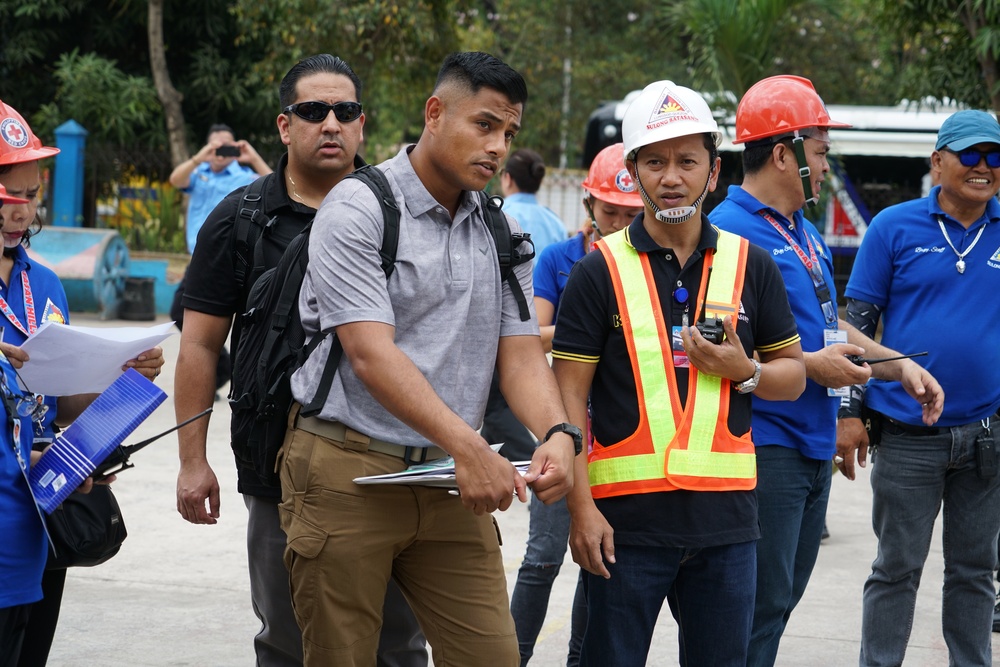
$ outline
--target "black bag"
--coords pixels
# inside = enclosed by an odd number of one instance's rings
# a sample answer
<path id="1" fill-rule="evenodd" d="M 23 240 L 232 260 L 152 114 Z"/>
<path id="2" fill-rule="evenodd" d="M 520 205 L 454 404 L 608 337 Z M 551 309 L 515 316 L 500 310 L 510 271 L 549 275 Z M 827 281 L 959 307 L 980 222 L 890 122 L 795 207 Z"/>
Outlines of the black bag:
<path id="1" fill-rule="evenodd" d="M 275 466 L 277 453 L 282 444 L 293 399 L 290 387 L 290 377 L 328 334 L 320 333 L 306 343 L 298 308 L 298 297 L 308 262 L 309 224 L 288 246 L 277 266 L 266 270 L 254 283 L 247 299 L 247 310 L 241 317 L 241 331 L 234 359 L 230 403 L 232 411 L 231 432 L 233 443 L 245 443 L 255 470 L 263 482 L 276 486 L 278 482 Z M 530 318 L 525 298 L 512 268 L 534 258 L 533 248 L 523 255 L 517 250 L 522 242 L 531 242 L 528 234 L 512 234 L 501 210 L 503 200 L 480 193 L 489 232 L 494 237 L 502 279 L 508 282 L 517 300 L 522 321 Z M 380 169 L 366 164 L 346 177 L 360 179 L 374 192 L 381 206 L 384 222 L 380 264 L 388 280 L 393 272 L 398 242 L 400 213 L 390 186 Z M 315 416 L 324 405 L 342 355 L 340 342 L 335 337 L 316 394 L 302 409 L 303 416 Z M 237 238 L 248 239 L 246 230 L 237 230 Z M 241 212 L 237 222 L 253 218 Z M 245 258 L 249 244 L 244 240 L 241 244 Z M 259 260 L 261 253 L 255 249 L 254 256 Z"/>
<path id="2" fill-rule="evenodd" d="M 47 517 L 47 527 L 55 549 L 51 545 L 46 569 L 64 569 L 68 567 L 89 567 L 101 564 L 117 554 L 128 533 L 117 501 L 109 485 L 95 484 L 90 493 L 72 493 Z"/>

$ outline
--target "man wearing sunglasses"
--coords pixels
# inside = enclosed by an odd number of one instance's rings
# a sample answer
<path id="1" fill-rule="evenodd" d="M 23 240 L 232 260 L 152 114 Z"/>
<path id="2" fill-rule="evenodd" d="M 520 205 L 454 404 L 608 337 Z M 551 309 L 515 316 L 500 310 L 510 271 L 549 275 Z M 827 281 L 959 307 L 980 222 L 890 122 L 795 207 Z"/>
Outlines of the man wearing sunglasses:
<path id="1" fill-rule="evenodd" d="M 356 154 L 363 139 L 364 116 L 360 99 L 362 82 L 346 62 L 327 53 L 300 60 L 283 78 L 279 90 L 281 109 L 276 121 L 279 136 L 287 148 L 275 173 L 262 178 L 257 219 L 260 224 L 275 221 L 261 243 L 265 268 L 275 266 L 288 243 L 312 220 L 320 203 L 333 186 L 364 161 Z M 240 207 L 255 205 L 244 201 L 243 187 L 226 197 L 207 219 L 189 267 L 183 302 L 185 318 L 176 370 L 175 409 L 181 421 L 213 405 L 214 371 L 219 354 L 232 328 L 233 349 L 238 345 L 247 296 L 256 278 L 236 254 L 234 238 Z M 282 559 L 287 540 L 278 520 L 279 487 L 265 483 L 255 473 L 246 442 L 233 442 L 240 490 L 249 512 L 247 541 L 252 603 L 263 627 L 254 640 L 258 666 L 292 667 L 302 665 L 302 638 L 292 609 L 287 572 Z M 199 420 L 179 431 L 181 464 L 177 484 L 177 510 L 187 521 L 198 524 L 216 524 L 220 514 L 219 483 L 206 455 L 207 420 Z M 379 667 L 424 667 L 427 663 L 426 646 L 415 619 L 396 587 L 390 584 L 379 645 Z M 241 283 L 239 270 L 247 271 Z"/>
<path id="2" fill-rule="evenodd" d="M 887 208 L 877 215 L 865 233 L 846 292 L 848 321 L 872 336 L 883 314 L 882 344 L 903 352 L 929 351 L 917 361 L 938 380 L 945 395 L 943 410 L 937 422 L 896 383 L 871 383 L 863 397 L 874 423 L 881 423 L 881 437 L 870 476 L 873 493 L 873 525 L 878 541 L 877 554 L 863 592 L 861 666 L 900 665 L 910 634 L 917 591 L 937 516 L 943 504 L 944 564 L 942 627 L 951 665 L 990 666 L 997 536 L 1000 531 L 1000 436 L 1000 351 L 994 327 L 1000 315 L 1000 222 L 1000 126 L 992 114 L 972 110 L 956 112 L 943 122 L 930 162 L 940 174 L 940 182 L 927 197 Z M 837 451 L 847 460 L 856 450 L 863 466 L 869 441 L 858 417 L 860 404 L 842 408 Z"/>
<path id="3" fill-rule="evenodd" d="M 431 644 L 435 664 L 517 667 L 519 658 L 497 528 L 489 513 L 508 508 L 516 496 L 524 503 L 528 483 L 542 502 L 555 502 L 572 486 L 572 457 L 582 443 L 581 433 L 569 424 L 542 348 L 532 308 L 531 263 L 518 264 L 513 273 L 529 307 L 523 319 L 509 281 L 501 281 L 496 252 L 479 193 L 496 176 L 520 125 L 528 90 L 522 76 L 488 53 L 457 53 L 446 58 L 424 112 L 425 127 L 418 141 L 381 165 L 401 213 L 395 269 L 388 281 L 379 259 L 384 219 L 374 193 L 356 179 L 345 179 L 329 193 L 318 213 L 309 244 L 310 260 L 299 298 L 300 315 L 307 336 L 333 328 L 345 352 L 318 417 L 293 417 L 278 461 L 283 495 L 281 519 L 289 538 L 286 554 L 296 612 L 302 624 L 307 666 L 367 667 L 373 663 L 374 641 L 382 621 L 380 603 L 390 576 L 398 580 Z M 494 367 L 516 418 L 543 438 L 524 477 L 479 435 Z M 460 498 L 441 488 L 400 485 L 357 485 L 354 478 L 405 470 L 412 461 L 430 461 L 453 456 Z M 331 345 L 324 343 L 291 378 L 294 398 L 304 404 L 316 394 Z M 511 217 L 506 218 L 511 232 L 521 231 Z"/>

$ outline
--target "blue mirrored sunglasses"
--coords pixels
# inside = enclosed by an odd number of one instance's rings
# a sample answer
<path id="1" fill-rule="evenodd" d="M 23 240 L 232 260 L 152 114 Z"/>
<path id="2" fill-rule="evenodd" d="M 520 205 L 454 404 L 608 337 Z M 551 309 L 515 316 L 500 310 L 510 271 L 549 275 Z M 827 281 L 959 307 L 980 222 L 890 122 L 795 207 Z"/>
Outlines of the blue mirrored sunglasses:
<path id="1" fill-rule="evenodd" d="M 978 165 L 982 159 L 985 159 L 989 168 L 1000 168 L 1000 150 L 986 152 L 973 149 L 967 149 L 960 151 L 956 151 L 946 148 L 945 150 L 954 154 L 958 157 L 961 164 L 966 167 L 974 167 Z"/>

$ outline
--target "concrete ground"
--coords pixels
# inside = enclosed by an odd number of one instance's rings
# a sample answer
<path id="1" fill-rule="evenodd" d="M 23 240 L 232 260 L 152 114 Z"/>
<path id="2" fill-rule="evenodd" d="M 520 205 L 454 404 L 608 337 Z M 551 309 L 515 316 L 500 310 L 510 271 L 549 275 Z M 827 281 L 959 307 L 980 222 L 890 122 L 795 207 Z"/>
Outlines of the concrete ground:
<path id="1" fill-rule="evenodd" d="M 217 526 L 197 526 L 186 523 L 175 511 L 175 485 L 177 469 L 176 437 L 168 436 L 133 457 L 136 468 L 123 473 L 114 485 L 130 534 L 118 556 L 96 568 L 79 568 L 69 571 L 60 622 L 48 664 L 58 667 L 165 667 L 169 666 L 246 667 L 255 664 L 251 640 L 258 628 L 249 600 L 245 542 L 246 510 L 236 490 L 235 474 L 228 444 L 228 408 L 224 400 L 217 403 L 210 429 L 209 455 L 222 487 L 221 516 Z M 870 523 L 871 490 L 865 470 L 851 483 L 839 475 L 834 479 L 828 522 L 831 537 L 824 542 L 809 588 L 789 622 L 776 663 L 784 667 L 838 667 L 858 664 L 861 591 L 876 549 Z M 935 537 L 919 594 L 913 630 L 905 664 L 909 667 L 937 667 L 949 661 L 939 625 L 942 573 L 940 533 Z M 553 590 L 546 620 L 531 664 L 538 667 L 555 667 L 565 664 L 572 596 L 578 569 L 568 558 Z M 504 539 L 503 551 L 510 592 L 516 579 L 528 528 L 527 505 L 516 505 L 498 516 Z M 648 665 L 677 665 L 675 625 L 667 610 L 661 615 Z M 127 441 L 135 442 L 174 425 L 172 400 L 168 400 Z M 158 383 L 172 395 L 174 363 L 180 338 L 174 335 L 163 344 L 168 362 Z M 133 326 L 133 322 L 98 323 L 93 316 L 74 315 L 74 324 L 89 326 Z M 993 653 L 1000 657 L 1000 635 L 994 635 Z"/>

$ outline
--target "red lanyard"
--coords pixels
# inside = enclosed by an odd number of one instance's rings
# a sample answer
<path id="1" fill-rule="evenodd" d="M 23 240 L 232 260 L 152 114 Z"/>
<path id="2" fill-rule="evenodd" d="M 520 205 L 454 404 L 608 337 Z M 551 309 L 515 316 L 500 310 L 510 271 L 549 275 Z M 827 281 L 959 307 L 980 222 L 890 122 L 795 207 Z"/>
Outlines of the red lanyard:
<path id="1" fill-rule="evenodd" d="M 27 271 L 23 269 L 20 275 L 22 284 L 24 303 L 24 311 L 27 321 L 27 330 L 17 317 L 6 300 L 0 297 L 0 310 L 7 319 L 26 336 L 34 334 L 37 329 L 37 325 L 35 313 L 35 305 Z"/>
<path id="2" fill-rule="evenodd" d="M 784 227 L 765 211 L 760 211 L 760 215 L 766 219 L 782 236 L 798 257 L 807 270 L 813 283 L 817 298 L 827 327 L 831 329 L 838 329 L 838 314 L 832 298 L 832 294 L 826 283 L 815 249 L 807 232 L 803 231 L 809 252 L 808 257 L 801 247 L 791 236 Z"/>
<path id="3" fill-rule="evenodd" d="M 761 211 L 760 215 L 766 219 L 783 237 L 809 272 L 814 283 L 822 284 L 824 281 L 822 277 L 822 271 L 819 264 L 817 254 L 807 232 L 804 234 L 809 252 L 808 257 L 801 247 L 791 236 L 784 227 L 765 211 Z"/>

